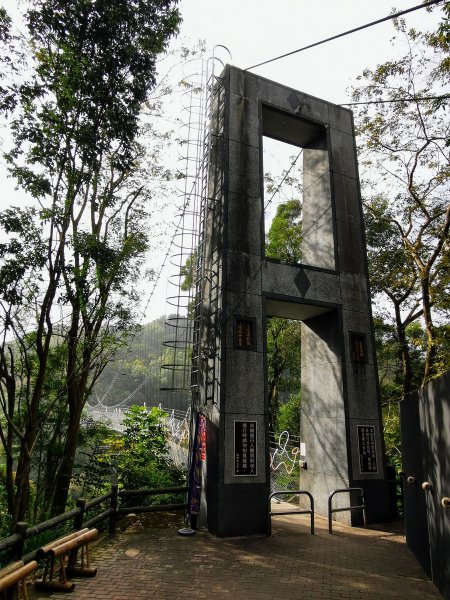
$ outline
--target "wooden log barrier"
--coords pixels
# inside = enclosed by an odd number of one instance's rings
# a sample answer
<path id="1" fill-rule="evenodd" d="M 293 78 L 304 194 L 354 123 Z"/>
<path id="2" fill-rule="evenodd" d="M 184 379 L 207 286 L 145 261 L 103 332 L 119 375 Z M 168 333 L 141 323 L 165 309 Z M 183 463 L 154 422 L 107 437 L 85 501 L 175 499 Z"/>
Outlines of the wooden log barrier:
<path id="1" fill-rule="evenodd" d="M 15 586 L 16 599 L 20 600 L 21 596 L 24 600 L 28 600 L 27 587 L 26 578 L 37 568 L 38 564 L 37 561 L 31 561 L 25 565 L 23 561 L 18 561 L 6 566 L 4 569 L 0 570 L 0 594 Z"/>
<path id="2" fill-rule="evenodd" d="M 53 541 L 42 547 L 37 550 L 36 555 L 38 559 L 42 559 L 46 558 L 49 551 L 53 548 L 71 540 L 89 531 L 87 527 L 83 529 L 64 536 Z"/>
<path id="3" fill-rule="evenodd" d="M 98 535 L 97 529 L 84 529 L 55 541 L 40 549 L 39 556 L 46 560 L 44 571 L 43 578 L 35 584 L 36 589 L 42 591 L 73 591 L 75 587 L 75 583 L 67 579 L 72 576 L 87 577 L 93 577 L 97 574 L 97 569 L 91 569 L 89 562 L 89 556 L 88 543 Z M 81 565 L 77 566 L 77 556 L 79 548 L 81 551 Z"/>

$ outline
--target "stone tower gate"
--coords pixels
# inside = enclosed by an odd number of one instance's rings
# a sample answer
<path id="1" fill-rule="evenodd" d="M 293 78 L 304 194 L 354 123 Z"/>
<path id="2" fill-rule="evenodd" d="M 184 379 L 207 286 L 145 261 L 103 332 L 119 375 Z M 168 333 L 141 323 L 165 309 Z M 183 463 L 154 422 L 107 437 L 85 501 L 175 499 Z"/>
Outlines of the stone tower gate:
<path id="1" fill-rule="evenodd" d="M 267 501 L 270 491 L 265 324 L 269 315 L 302 320 L 302 405 L 301 438 L 306 470 L 302 471 L 301 488 L 312 493 L 318 513 L 327 514 L 327 496 L 336 489 L 355 486 L 364 488 L 367 494 L 370 520 L 386 520 L 389 515 L 372 324 L 352 113 L 348 110 L 228 65 L 218 81 L 213 98 L 208 196 L 202 216 L 203 224 L 199 254 L 194 356 L 195 409 L 207 417 L 206 459 L 202 466 L 203 493 L 200 517 L 211 532 L 221 536 L 259 534 L 267 532 Z M 293 265 L 265 258 L 262 147 L 263 135 L 303 147 L 304 177 L 302 263 Z M 341 512 L 337 518 L 349 522 L 350 513 Z M 346 495 L 335 498 L 345 506 L 350 502 Z M 360 515 L 352 513 L 354 524 Z"/>

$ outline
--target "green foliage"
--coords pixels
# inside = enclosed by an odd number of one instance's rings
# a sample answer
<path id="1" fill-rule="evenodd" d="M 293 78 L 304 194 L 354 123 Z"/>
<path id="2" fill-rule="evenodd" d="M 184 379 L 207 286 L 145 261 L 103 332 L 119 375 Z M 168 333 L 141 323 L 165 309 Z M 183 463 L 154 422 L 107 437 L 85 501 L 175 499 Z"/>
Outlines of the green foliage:
<path id="1" fill-rule="evenodd" d="M 124 430 L 122 437 L 111 440 L 109 452 L 116 455 L 115 461 L 120 487 L 126 489 L 154 488 L 171 486 L 184 485 L 185 481 L 185 474 L 170 460 L 167 436 L 167 432 L 162 421 L 168 414 L 155 407 L 150 410 L 139 406 L 132 406 L 127 412 L 123 420 Z M 150 498 L 149 503 L 162 502 L 164 497 Z M 136 503 L 136 497 L 131 501 Z"/>
<path id="2" fill-rule="evenodd" d="M 397 473 L 402 470 L 400 425 L 399 416 L 399 404 L 403 396 L 403 377 L 401 355 L 402 354 L 395 325 L 378 317 L 374 319 L 376 347 L 381 398 L 382 414 L 386 452 L 388 463 L 396 468 Z M 419 322 L 413 322 L 406 327 L 405 333 L 408 352 L 411 361 L 412 377 L 412 386 L 416 389 L 420 387 L 426 353 L 427 341 L 426 334 Z M 443 363 L 449 365 L 448 326 L 443 325 L 437 329 L 442 339 L 439 351 L 443 353 Z"/>
<path id="3" fill-rule="evenodd" d="M 0 465 L 0 539 L 7 537 L 11 534 L 11 526 L 12 522 L 11 515 L 9 514 L 7 497 L 6 490 L 7 490 L 6 483 L 6 475 L 4 467 Z"/>
<path id="4" fill-rule="evenodd" d="M 268 376 L 269 420 L 270 431 L 278 431 L 279 427 L 277 424 L 281 407 L 291 394 L 296 392 L 300 389 L 301 371 L 301 322 L 277 317 L 273 317 L 267 320 L 267 354 Z"/>
<path id="5" fill-rule="evenodd" d="M 186 261 L 185 265 L 183 265 L 181 269 L 180 274 L 184 278 L 181 284 L 181 291 L 187 291 L 191 289 L 191 288 L 195 288 L 196 282 L 197 256 L 197 252 L 195 249 L 189 256 Z"/>
<path id="6" fill-rule="evenodd" d="M 164 396 L 160 389 L 164 384 L 170 373 L 166 370 L 161 370 L 161 365 L 165 362 L 170 362 L 167 357 L 171 350 L 163 346 L 162 342 L 170 337 L 172 333 L 168 332 L 165 324 L 166 318 L 164 316 L 142 326 L 133 339 L 133 344 L 129 347 L 119 350 L 111 362 L 107 365 L 93 388 L 91 404 L 97 398 L 101 399 L 104 404 L 113 405 L 121 402 L 133 393 L 133 402 L 139 405 L 149 404 L 154 406 L 164 402 Z"/>
<path id="7" fill-rule="evenodd" d="M 185 473 L 177 467 L 170 458 L 167 434 L 163 421 L 168 414 L 155 407 L 149 410 L 144 407 L 133 405 L 126 412 L 123 420 L 124 430 L 123 434 L 111 430 L 108 424 L 89 421 L 84 421 L 81 460 L 76 469 L 72 485 L 77 494 L 86 497 L 98 496 L 110 489 L 111 474 L 117 473 L 119 489 L 133 489 L 169 487 L 185 485 L 186 479 Z M 125 501 L 130 505 L 163 503 L 174 499 L 168 495 L 150 497 L 136 495 Z"/>
<path id="8" fill-rule="evenodd" d="M 290 262 L 301 262 L 301 250 L 302 228 L 301 222 L 302 208 L 300 200 L 296 199 L 292 199 L 279 205 L 267 236 L 265 253 L 267 257 Z"/>
<path id="9" fill-rule="evenodd" d="M 110 486 L 112 470 L 112 458 L 109 454 L 109 445 L 119 438 L 119 433 L 112 429 L 108 421 L 95 421 L 87 416 L 81 420 L 78 451 L 77 456 L 78 460 L 74 466 L 71 487 L 77 497 L 90 498 L 97 497 L 110 490 Z"/>
<path id="10" fill-rule="evenodd" d="M 356 110 L 356 122 L 359 135 L 360 158 L 365 170 L 363 189 L 369 258 L 369 273 L 377 312 L 388 305 L 399 350 L 402 394 L 406 395 L 420 385 L 439 375 L 450 367 L 446 352 L 440 351 L 445 342 L 439 333 L 440 324 L 448 321 L 449 276 L 449 252 L 450 204 L 448 198 L 450 171 L 448 166 L 450 162 L 449 147 L 450 129 L 447 114 L 450 102 L 446 89 L 448 82 L 448 41 L 443 34 L 447 26 L 443 23 L 438 32 L 429 34 L 406 28 L 404 21 L 397 21 L 395 25 L 398 37 L 406 49 L 404 56 L 364 71 L 353 93 L 354 100 L 369 102 Z M 422 322 L 425 338 L 424 343 L 412 344 L 412 324 Z M 423 350 L 423 360 L 419 366 L 412 350 Z M 389 100 L 381 104 L 377 100 Z"/>
<path id="11" fill-rule="evenodd" d="M 123 443 L 126 453 L 144 467 L 149 458 L 153 459 L 162 464 L 167 461 L 168 452 L 166 434 L 162 421 L 163 418 L 169 416 L 163 410 L 154 407 L 150 410 L 140 406 L 131 406 L 125 415 L 123 421 L 124 428 Z"/>
<path id="12" fill-rule="evenodd" d="M 279 434 L 286 431 L 295 436 L 300 436 L 301 399 L 301 391 L 291 394 L 286 402 L 282 402 L 279 407 L 276 422 L 276 433 Z"/>
<path id="13" fill-rule="evenodd" d="M 401 441 L 400 426 L 400 406 L 398 401 L 396 402 L 389 402 L 383 405 L 382 410 L 383 428 L 387 463 L 394 466 L 397 474 L 402 471 Z"/>
<path id="14" fill-rule="evenodd" d="M 148 182 L 159 180 L 158 197 L 164 197 L 164 183 L 172 176 L 161 160 L 162 149 L 167 145 L 169 134 L 159 133 L 151 124 L 150 96 L 156 85 L 156 62 L 181 22 L 176 0 L 119 0 L 113 3 L 102 0 L 35 0 L 24 16 L 28 29 L 29 61 L 13 82 L 0 89 L 0 110 L 9 111 L 10 149 L 2 155 L 19 187 L 28 194 L 28 207 L 8 209 L 0 214 L 2 237 L 0 252 L 1 345 L 0 358 L 1 439 L 6 453 L 10 511 L 14 520 L 26 518 L 30 510 L 30 484 L 32 467 L 38 468 L 38 496 L 43 494 L 45 508 L 50 498 L 54 514 L 64 511 L 84 406 L 105 365 L 135 329 L 145 253 L 153 243 L 149 226 L 156 195 Z M 2 65 L 6 62 L 4 49 L 11 39 L 7 16 L 0 10 L 0 40 L 3 44 Z M 60 350 L 53 350 L 57 336 Z"/>
<path id="15" fill-rule="evenodd" d="M 288 399 L 292 393 L 300 390 L 301 322 L 275 317 L 271 317 L 267 322 L 267 354 L 268 376 L 269 426 L 271 431 L 279 431 L 278 419 L 286 419 L 286 414 L 281 415 L 281 411 L 288 411 L 288 408 L 283 408 L 285 401 L 290 406 Z M 299 262 L 301 258 L 301 239 L 302 235 L 301 218 L 302 208 L 300 200 L 291 199 L 279 205 L 266 238 L 266 256 L 272 258 L 289 262 Z M 295 434 L 299 426 L 299 420 L 294 426 L 295 430 L 289 432 Z"/>

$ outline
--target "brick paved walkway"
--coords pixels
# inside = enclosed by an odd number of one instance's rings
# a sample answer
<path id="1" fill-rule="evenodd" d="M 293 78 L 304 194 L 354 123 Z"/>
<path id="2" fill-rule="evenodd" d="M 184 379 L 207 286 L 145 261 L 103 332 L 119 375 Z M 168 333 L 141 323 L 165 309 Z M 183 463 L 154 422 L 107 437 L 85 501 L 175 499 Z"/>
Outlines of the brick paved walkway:
<path id="1" fill-rule="evenodd" d="M 202 531 L 189 538 L 177 536 L 178 522 L 174 520 L 169 527 L 141 532 L 132 527 L 114 536 L 106 536 L 93 550 L 93 563 L 99 568 L 96 579 L 77 580 L 76 589 L 69 597 L 74 600 L 108 600 L 155 599 L 185 600 L 190 597 L 197 599 L 260 600 L 329 600 L 340 599 L 361 600 L 416 599 L 442 599 L 435 587 L 426 577 L 404 542 L 404 537 L 387 532 L 334 526 L 334 535 L 328 535 L 326 519 L 316 517 L 316 535 L 310 536 L 308 517 L 274 517 L 272 537 L 217 539 Z M 32 591 L 29 600 L 55 599 L 69 596 L 58 593 L 39 593 Z"/>

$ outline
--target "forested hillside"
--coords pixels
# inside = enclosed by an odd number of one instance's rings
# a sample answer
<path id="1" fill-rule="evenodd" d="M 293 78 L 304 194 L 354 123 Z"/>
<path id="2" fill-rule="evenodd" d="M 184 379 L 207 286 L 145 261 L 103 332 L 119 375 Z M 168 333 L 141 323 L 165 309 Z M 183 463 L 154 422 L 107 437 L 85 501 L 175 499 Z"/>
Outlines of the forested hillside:
<path id="1" fill-rule="evenodd" d="M 182 392 L 175 392 L 161 391 L 161 387 L 167 387 L 170 372 L 161 368 L 162 364 L 170 362 L 170 349 L 164 346 L 164 342 L 171 338 L 172 333 L 165 323 L 166 317 L 162 316 L 144 325 L 129 342 L 106 367 L 94 388 L 89 402 L 90 406 L 118 407 L 123 408 L 133 405 L 139 405 L 156 406 L 160 404 L 165 408 L 188 409 L 187 394 Z"/>

